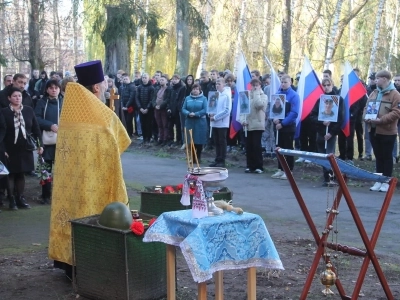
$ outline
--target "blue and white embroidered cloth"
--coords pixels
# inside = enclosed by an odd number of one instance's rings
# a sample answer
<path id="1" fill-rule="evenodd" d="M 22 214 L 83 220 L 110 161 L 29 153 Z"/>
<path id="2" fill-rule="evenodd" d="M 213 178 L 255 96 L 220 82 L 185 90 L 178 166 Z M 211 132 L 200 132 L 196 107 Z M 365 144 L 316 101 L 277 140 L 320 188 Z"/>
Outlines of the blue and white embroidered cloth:
<path id="1" fill-rule="evenodd" d="M 159 216 L 154 224 L 146 232 L 142 242 L 161 242 L 180 247 L 188 265 L 195 282 L 203 282 L 212 278 L 212 274 L 217 271 L 223 270 L 240 269 L 252 267 L 263 267 L 273 269 L 284 269 L 275 246 L 261 217 L 255 214 L 247 213 L 240 215 L 230 212 L 226 212 L 222 215 L 193 220 L 191 210 L 182 210 L 180 211 L 166 212 Z"/>

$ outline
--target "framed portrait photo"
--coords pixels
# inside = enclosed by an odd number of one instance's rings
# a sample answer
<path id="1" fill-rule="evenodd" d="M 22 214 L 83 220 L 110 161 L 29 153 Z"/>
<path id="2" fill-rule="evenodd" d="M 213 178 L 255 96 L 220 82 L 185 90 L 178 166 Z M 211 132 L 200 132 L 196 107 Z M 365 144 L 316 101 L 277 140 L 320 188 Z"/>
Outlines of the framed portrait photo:
<path id="1" fill-rule="evenodd" d="M 250 114 L 250 106 L 249 95 L 249 91 L 242 91 L 240 92 L 239 93 L 239 101 L 238 106 L 239 114 Z"/>
<path id="2" fill-rule="evenodd" d="M 273 94 L 272 96 L 271 94 L 270 109 L 270 118 L 273 119 L 284 119 L 285 117 L 286 99 L 286 95 L 284 94 Z"/>
<path id="3" fill-rule="evenodd" d="M 207 114 L 216 114 L 217 112 L 217 107 L 218 95 L 219 95 L 217 91 L 209 91 L 208 98 L 207 110 Z"/>
<path id="4" fill-rule="evenodd" d="M 333 95 L 321 95 L 320 98 L 319 112 L 318 117 L 318 121 L 327 122 L 337 122 L 338 118 L 339 104 L 339 96 Z"/>
<path id="5" fill-rule="evenodd" d="M 367 102 L 366 107 L 363 119 L 366 120 L 375 120 L 378 116 L 379 111 L 380 109 L 381 101 L 377 101 L 376 99 L 371 99 Z"/>

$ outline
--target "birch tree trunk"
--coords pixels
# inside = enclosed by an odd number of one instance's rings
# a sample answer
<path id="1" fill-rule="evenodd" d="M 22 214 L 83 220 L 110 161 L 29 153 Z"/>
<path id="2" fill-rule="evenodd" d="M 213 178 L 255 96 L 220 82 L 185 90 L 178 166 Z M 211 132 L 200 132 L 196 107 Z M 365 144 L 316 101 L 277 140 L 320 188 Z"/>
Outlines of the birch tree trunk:
<path id="1" fill-rule="evenodd" d="M 399 18 L 399 12 L 400 4 L 400 0 L 398 0 L 398 2 L 396 4 L 396 9 L 394 23 L 392 28 L 392 32 L 390 45 L 389 50 L 387 62 L 387 68 L 390 72 L 391 68 L 391 63 L 392 55 L 394 55 L 393 50 L 394 48 L 395 50 L 395 43 L 397 47 L 397 38 L 396 40 L 397 33 L 397 29 Z"/>
<path id="2" fill-rule="evenodd" d="M 143 39 L 142 58 L 142 68 L 141 66 L 142 72 L 146 72 L 147 53 L 147 22 L 143 31 Z M 146 14 L 148 14 L 149 6 L 149 0 L 146 0 L 145 9 Z"/>
<path id="3" fill-rule="evenodd" d="M 282 29 L 282 41 L 283 55 L 283 59 L 284 73 L 288 73 L 290 61 L 291 49 L 291 39 L 292 23 L 292 19 L 291 0 L 283 0 L 283 10 L 282 15 L 283 15 L 281 31 Z"/>
<path id="4" fill-rule="evenodd" d="M 73 25 L 73 53 L 74 65 L 77 65 L 78 63 L 78 41 L 77 37 L 78 33 L 78 14 L 79 0 L 73 0 L 72 5 L 72 10 L 73 21 L 72 19 Z"/>
<path id="5" fill-rule="evenodd" d="M 239 23 L 239 27 L 237 40 L 236 47 L 235 59 L 234 66 L 234 74 L 238 73 L 237 72 L 237 65 L 239 54 L 242 49 L 241 50 L 242 42 L 242 38 L 245 26 L 245 21 L 246 23 L 245 16 L 245 12 L 246 8 L 247 0 L 242 0 L 241 8 L 240 12 Z"/>
<path id="6" fill-rule="evenodd" d="M 189 69 L 190 53 L 190 45 L 189 30 L 187 22 L 184 15 L 184 11 L 187 0 L 177 0 L 176 11 L 176 62 L 175 73 L 182 75 L 186 75 Z"/>
<path id="7" fill-rule="evenodd" d="M 133 65 L 133 78 L 134 76 L 134 72 L 138 71 L 138 55 L 140 43 L 140 28 L 139 24 L 140 22 L 140 18 L 138 18 L 137 23 L 138 24 L 136 32 L 136 37 L 134 47 Z M 141 5 L 142 4 L 142 0 L 140 0 L 139 5 Z"/>
<path id="8" fill-rule="evenodd" d="M 262 46 L 265 50 L 266 51 L 268 46 L 267 45 L 269 41 L 269 37 L 267 36 L 267 32 L 268 33 L 266 29 L 268 28 L 269 22 L 270 13 L 270 8 L 272 4 L 268 1 L 266 1 L 264 2 L 263 21 L 263 29 L 262 42 Z"/>
<path id="9" fill-rule="evenodd" d="M 371 51 L 370 60 L 370 66 L 369 64 L 368 74 L 370 74 L 374 72 L 375 66 L 375 60 L 377 49 L 379 37 L 381 21 L 382 14 L 385 3 L 385 0 L 380 0 L 379 3 L 378 10 L 376 18 L 374 33 L 373 43 Z"/>
<path id="10" fill-rule="evenodd" d="M 58 0 L 53 0 L 53 60 L 54 58 L 53 66 L 53 70 L 58 71 L 59 69 L 59 54 L 61 49 L 60 48 L 60 33 L 59 35 L 60 28 L 58 12 Z"/>
<path id="11" fill-rule="evenodd" d="M 330 64 L 333 56 L 335 46 L 335 38 L 337 34 L 339 25 L 339 20 L 341 12 L 343 1 L 344 0 L 338 0 L 336 6 L 334 15 L 334 19 L 331 30 L 327 49 L 325 59 L 324 65 L 324 69 L 329 69 Z"/>
<path id="12" fill-rule="evenodd" d="M 200 77 L 200 73 L 205 70 L 206 70 L 208 53 L 208 35 L 206 38 L 202 39 L 201 46 L 201 55 L 200 62 L 197 69 L 196 76 L 198 78 Z M 210 25 L 211 16 L 212 10 L 212 4 L 213 6 L 212 0 L 209 0 L 206 5 L 205 19 L 205 23 L 208 28 Z"/>

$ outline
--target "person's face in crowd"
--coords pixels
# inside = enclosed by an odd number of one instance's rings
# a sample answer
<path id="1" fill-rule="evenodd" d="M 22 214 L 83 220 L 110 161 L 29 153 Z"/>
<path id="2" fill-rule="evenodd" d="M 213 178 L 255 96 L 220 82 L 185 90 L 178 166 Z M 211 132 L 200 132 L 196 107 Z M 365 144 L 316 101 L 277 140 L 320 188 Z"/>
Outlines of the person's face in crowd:
<path id="1" fill-rule="evenodd" d="M 196 96 L 200 95 L 200 91 L 198 87 L 195 88 L 191 90 L 193 91 L 191 93 L 195 96 Z"/>
<path id="2" fill-rule="evenodd" d="M 122 74 L 118 73 L 117 72 L 117 76 L 116 74 L 118 80 L 121 80 L 122 78 Z"/>
<path id="3" fill-rule="evenodd" d="M 159 82 L 161 86 L 164 86 L 168 83 L 167 82 L 166 78 L 162 77 L 160 77 Z"/>
<path id="4" fill-rule="evenodd" d="M 41 74 L 41 78 L 44 79 L 45 79 L 46 75 L 45 74 Z"/>
<path id="5" fill-rule="evenodd" d="M 396 87 L 400 87 L 400 76 L 396 76 L 395 78 L 394 76 L 394 83 Z"/>
<path id="6" fill-rule="evenodd" d="M 220 81 L 217 81 L 216 85 L 217 91 L 222 92 L 224 90 L 225 84 Z"/>
<path id="7" fill-rule="evenodd" d="M 261 85 L 257 83 L 256 82 L 253 86 L 252 84 L 252 90 L 255 91 L 260 90 L 261 89 Z"/>
<path id="8" fill-rule="evenodd" d="M 113 86 L 113 80 L 111 79 L 109 79 L 107 80 L 108 88 L 112 88 Z"/>
<path id="9" fill-rule="evenodd" d="M 11 105 L 16 107 L 21 105 L 22 101 L 22 93 L 17 91 L 16 91 L 12 93 L 12 95 L 8 97 L 9 101 L 10 101 Z"/>
<path id="10" fill-rule="evenodd" d="M 257 75 L 255 73 L 251 73 L 251 78 L 254 79 L 258 79 Z"/>
<path id="11" fill-rule="evenodd" d="M 286 90 L 289 89 L 290 85 L 291 87 L 291 80 L 288 78 L 283 78 L 285 79 L 281 80 L 281 88 L 282 90 Z"/>
<path id="12" fill-rule="evenodd" d="M 376 83 L 377 87 L 381 88 L 382 89 L 386 88 L 389 85 L 390 81 L 385 77 L 376 77 Z"/>
<path id="13" fill-rule="evenodd" d="M 14 81 L 13 82 L 13 86 L 21 90 L 21 92 L 23 91 L 27 83 L 27 79 L 25 78 L 18 78 Z"/>
<path id="14" fill-rule="evenodd" d="M 33 70 L 33 76 L 36 80 L 39 76 L 39 70 Z"/>
<path id="15" fill-rule="evenodd" d="M 267 78 L 264 80 L 264 84 L 268 86 L 268 84 L 269 86 L 271 82 L 271 78 Z"/>
<path id="16" fill-rule="evenodd" d="M 175 85 L 179 83 L 180 81 L 180 79 L 175 77 L 173 77 L 171 81 L 173 85 Z"/>
<path id="17" fill-rule="evenodd" d="M 330 79 L 330 75 L 327 73 L 323 73 L 323 79 Z"/>
<path id="18" fill-rule="evenodd" d="M 59 87 L 55 85 L 52 85 L 48 87 L 46 91 L 50 98 L 57 98 L 60 92 L 60 88 Z"/>
<path id="19" fill-rule="evenodd" d="M 157 72 L 155 73 L 153 78 L 154 78 L 158 83 L 161 77 L 161 74 Z"/>
<path id="20" fill-rule="evenodd" d="M 57 74 L 53 74 L 50 79 L 55 80 L 59 80 L 59 78 Z"/>
<path id="21" fill-rule="evenodd" d="M 374 85 L 375 83 L 375 79 L 368 78 L 368 85 Z"/>
<path id="22" fill-rule="evenodd" d="M 4 85 L 7 86 L 11 85 L 13 82 L 12 76 L 10 75 L 6 76 L 6 77 L 4 81 Z"/>
<path id="23" fill-rule="evenodd" d="M 191 85 L 193 84 L 193 77 L 189 76 L 188 76 L 186 81 L 187 81 L 188 84 Z"/>
<path id="24" fill-rule="evenodd" d="M 207 75 L 203 75 L 200 77 L 200 81 L 203 82 L 208 82 L 209 81 L 209 77 L 208 79 Z"/>
<path id="25" fill-rule="evenodd" d="M 216 81 L 218 77 L 218 73 L 216 72 L 211 72 L 210 75 L 212 81 Z"/>
<path id="26" fill-rule="evenodd" d="M 332 84 L 329 82 L 325 82 L 322 84 L 324 92 L 327 93 L 331 93 L 333 88 Z"/>
<path id="27" fill-rule="evenodd" d="M 143 75 L 142 78 L 143 85 L 144 83 L 145 85 L 148 84 L 149 80 L 149 76 L 147 75 Z"/>
<path id="28" fill-rule="evenodd" d="M 325 113 L 327 114 L 331 114 L 332 112 L 333 105 L 333 101 L 329 100 L 326 100 L 325 103 Z"/>
<path id="29" fill-rule="evenodd" d="M 229 79 L 226 79 L 226 84 L 228 87 L 232 87 L 233 85 L 233 80 L 231 78 L 227 78 Z"/>
<path id="30" fill-rule="evenodd" d="M 129 84 L 130 83 L 130 79 L 129 76 L 124 76 L 122 79 L 124 84 Z"/>

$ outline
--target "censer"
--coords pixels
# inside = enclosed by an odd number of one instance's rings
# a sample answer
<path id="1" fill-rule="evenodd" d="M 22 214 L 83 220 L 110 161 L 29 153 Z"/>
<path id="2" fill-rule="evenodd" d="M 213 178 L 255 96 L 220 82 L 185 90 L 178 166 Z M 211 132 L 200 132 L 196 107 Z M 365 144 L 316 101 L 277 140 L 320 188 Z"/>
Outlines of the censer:
<path id="1" fill-rule="evenodd" d="M 331 295 L 335 293 L 329 288 L 334 285 L 336 280 L 336 275 L 332 270 L 332 265 L 329 260 L 328 263 L 326 265 L 326 270 L 321 273 L 320 278 L 321 283 L 325 286 L 325 289 L 321 292 L 326 295 Z"/>

